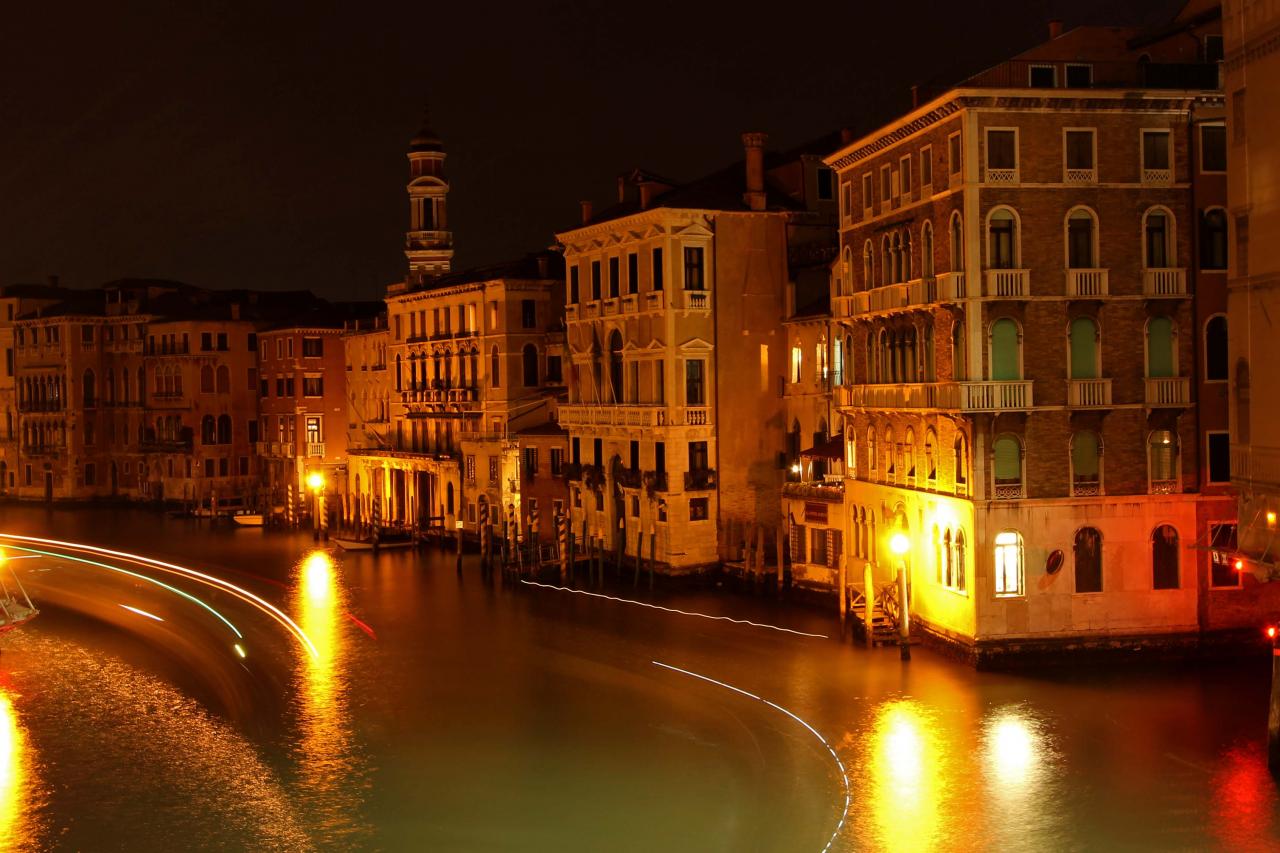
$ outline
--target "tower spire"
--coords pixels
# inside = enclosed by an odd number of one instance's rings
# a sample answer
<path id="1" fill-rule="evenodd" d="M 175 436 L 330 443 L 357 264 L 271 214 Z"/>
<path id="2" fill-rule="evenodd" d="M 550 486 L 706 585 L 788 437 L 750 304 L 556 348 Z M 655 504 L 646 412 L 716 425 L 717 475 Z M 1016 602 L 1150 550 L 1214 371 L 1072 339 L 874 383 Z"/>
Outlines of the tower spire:
<path id="1" fill-rule="evenodd" d="M 408 149 L 410 177 L 407 187 L 410 207 L 410 226 L 407 232 L 405 253 L 408 264 L 408 281 L 411 287 L 421 287 L 434 278 L 450 271 L 453 253 L 451 233 L 448 229 L 447 198 L 449 187 L 444 175 L 445 148 L 441 139 L 432 127 L 429 109 L 424 106 L 420 127 L 411 140 Z"/>

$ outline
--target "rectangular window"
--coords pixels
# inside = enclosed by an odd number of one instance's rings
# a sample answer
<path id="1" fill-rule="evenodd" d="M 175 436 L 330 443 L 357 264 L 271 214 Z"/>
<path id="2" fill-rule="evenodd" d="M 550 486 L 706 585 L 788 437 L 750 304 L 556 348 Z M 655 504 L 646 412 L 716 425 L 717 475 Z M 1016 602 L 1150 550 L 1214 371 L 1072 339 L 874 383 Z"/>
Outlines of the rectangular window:
<path id="1" fill-rule="evenodd" d="M 698 498 L 691 498 L 689 502 L 689 517 L 690 521 L 706 520 L 709 518 L 709 498 L 703 497 Z"/>
<path id="2" fill-rule="evenodd" d="M 827 559 L 827 542 L 826 529 L 814 527 L 810 531 L 810 541 L 811 545 L 810 558 L 811 563 L 817 565 L 826 565 Z"/>
<path id="3" fill-rule="evenodd" d="M 657 247 L 652 250 L 652 289 L 655 291 L 660 291 L 664 289 L 663 258 L 663 248 Z"/>
<path id="4" fill-rule="evenodd" d="M 1057 86 L 1056 67 L 1052 65 L 1033 65 L 1029 67 L 1028 80 L 1028 85 L 1033 88 L 1053 88 Z"/>
<path id="5" fill-rule="evenodd" d="M 874 206 L 873 191 L 874 193 L 874 182 L 871 173 L 867 173 L 862 176 L 862 203 L 864 211 L 864 216 L 871 217 Z"/>
<path id="6" fill-rule="evenodd" d="M 538 473 L 538 447 L 526 447 L 523 451 L 523 459 L 522 476 L 526 479 L 535 479 Z"/>
<path id="7" fill-rule="evenodd" d="M 986 135 L 986 166 L 988 173 L 988 181 L 992 180 L 992 171 L 1007 172 L 1017 171 L 1017 161 L 1016 131 L 1009 129 L 988 129 Z"/>
<path id="8" fill-rule="evenodd" d="M 1242 584 L 1240 572 L 1236 570 L 1234 565 L 1237 558 L 1237 525 L 1233 523 L 1209 524 L 1210 564 L 1210 585 L 1215 588 L 1239 588 Z"/>
<path id="9" fill-rule="evenodd" d="M 277 377 L 275 381 L 276 388 L 275 393 L 275 397 L 283 397 L 285 389 L 283 377 Z"/>
<path id="10" fill-rule="evenodd" d="M 910 156 L 905 156 L 900 159 L 900 167 L 898 172 L 899 178 L 899 191 L 904 200 L 912 193 L 912 161 Z"/>
<path id="11" fill-rule="evenodd" d="M 852 183 L 847 181 L 841 184 L 841 215 L 845 221 L 851 220 L 853 208 L 852 195 Z"/>
<path id="12" fill-rule="evenodd" d="M 96 468 L 94 463 L 87 463 L 84 467 L 84 481 L 86 486 L 96 485 Z"/>
<path id="13" fill-rule="evenodd" d="M 204 461 L 204 475 L 207 477 L 211 477 L 215 476 L 215 460 L 212 458 L 206 458 Z"/>
<path id="14" fill-rule="evenodd" d="M 208 332 L 203 332 L 201 335 L 201 351 L 213 351 L 213 340 L 212 333 Z"/>
<path id="15" fill-rule="evenodd" d="M 317 376 L 306 376 L 303 380 L 303 393 L 304 397 L 323 397 L 323 377 Z"/>
<path id="16" fill-rule="evenodd" d="M 560 356 L 556 356 L 548 355 L 546 359 L 546 373 L 545 378 L 548 383 L 562 383 L 562 362 Z"/>
<path id="17" fill-rule="evenodd" d="M 685 404 L 691 406 L 700 406 L 705 405 L 706 394 L 705 383 L 705 361 L 698 359 L 689 359 L 685 361 L 686 371 L 686 385 Z"/>
<path id="18" fill-rule="evenodd" d="M 702 247 L 689 246 L 684 248 L 684 290 L 700 291 L 705 289 L 704 270 L 704 251 Z"/>
<path id="19" fill-rule="evenodd" d="M 560 477 L 563 467 L 563 448 L 556 447 L 550 449 L 550 472 L 553 477 Z"/>
<path id="20" fill-rule="evenodd" d="M 834 173 L 829 167 L 819 166 L 816 173 L 817 185 L 817 196 L 818 200 L 829 201 L 834 199 Z"/>
<path id="21" fill-rule="evenodd" d="M 791 354 L 791 383 L 798 383 L 802 381 L 803 348 L 797 345 L 792 347 Z"/>
<path id="22" fill-rule="evenodd" d="M 932 153 L 931 146 L 926 146 L 920 150 L 920 182 L 922 190 L 931 187 L 932 183 Z"/>
<path id="23" fill-rule="evenodd" d="M 249 333 L 247 339 L 247 351 L 252 352 L 256 352 L 258 348 L 257 339 L 257 333 Z M 127 327 L 125 327 L 125 336 L 127 339 Z"/>
<path id="24" fill-rule="evenodd" d="M 620 262 L 617 256 L 609 258 L 609 296 L 616 299 L 619 295 L 620 291 Z"/>
<path id="25" fill-rule="evenodd" d="M 1093 130 L 1065 130 L 1064 135 L 1065 183 L 1091 183 L 1096 180 L 1095 161 L 1095 134 Z"/>
<path id="26" fill-rule="evenodd" d="M 499 482 L 500 476 L 500 463 L 497 457 L 490 456 L 488 459 L 488 478 L 490 483 L 495 483 Z"/>
<path id="27" fill-rule="evenodd" d="M 285 381 L 286 396 L 291 398 L 296 396 L 295 379 L 293 376 L 288 376 Z"/>
<path id="28" fill-rule="evenodd" d="M 579 268 L 575 263 L 570 269 L 568 304 L 575 305 L 579 302 Z"/>
<path id="29" fill-rule="evenodd" d="M 323 339 L 316 337 L 304 337 L 302 341 L 302 358 L 319 358 L 323 356 Z"/>
<path id="30" fill-rule="evenodd" d="M 688 468 L 690 472 L 698 472 L 710 470 L 709 460 L 708 443 L 705 441 L 697 441 L 688 443 Z"/>
<path id="31" fill-rule="evenodd" d="M 1023 595 L 1023 558 L 1021 536 L 1013 531 L 1003 531 L 995 536 L 995 596 L 1000 597 L 1014 597 Z"/>
<path id="32" fill-rule="evenodd" d="M 319 444 L 322 440 L 322 429 L 321 418 L 317 416 L 311 416 L 306 418 L 304 427 L 305 431 L 306 440 L 308 444 Z"/>
<path id="33" fill-rule="evenodd" d="M 599 301 L 601 297 L 601 265 L 599 260 L 591 262 L 591 277 L 592 301 Z"/>
<path id="34" fill-rule="evenodd" d="M 536 328 L 536 301 L 528 298 L 521 301 L 521 320 L 522 328 L 527 329 L 531 329 Z"/>
<path id="35" fill-rule="evenodd" d="M 1222 34 L 1211 34 L 1204 37 L 1204 62 L 1209 63 L 1220 62 L 1224 60 L 1224 40 Z"/>
<path id="36" fill-rule="evenodd" d="M 627 255 L 627 292 L 630 294 L 638 293 L 639 278 L 638 269 L 638 254 L 633 252 Z"/>
<path id="37" fill-rule="evenodd" d="M 219 332 L 216 336 L 216 345 L 217 351 L 225 352 L 229 350 L 229 345 L 228 334 L 224 332 Z"/>
<path id="38" fill-rule="evenodd" d="M 880 198 L 882 206 L 889 202 L 893 194 L 892 175 L 891 165 L 882 165 L 880 172 Z"/>
<path id="39" fill-rule="evenodd" d="M 1207 432 L 1208 479 L 1209 483 L 1230 483 L 1230 445 L 1229 432 Z"/>
<path id="40" fill-rule="evenodd" d="M 1225 124 L 1205 124 L 1200 127 L 1201 155 L 1201 171 L 1208 173 L 1227 172 L 1226 135 Z"/>
<path id="41" fill-rule="evenodd" d="M 665 403 L 665 361 L 661 359 L 654 361 L 655 379 L 655 402 L 660 403 Z"/>
<path id="42" fill-rule="evenodd" d="M 1142 150 L 1143 180 L 1148 182 L 1159 181 L 1167 181 L 1171 179 L 1170 132 L 1166 130 L 1143 130 L 1142 135 Z"/>
<path id="43" fill-rule="evenodd" d="M 1092 67 L 1090 64 L 1078 63 L 1067 63 L 1065 69 L 1066 87 L 1071 88 L 1088 88 L 1092 86 Z"/>
<path id="44" fill-rule="evenodd" d="M 806 563 L 806 528 L 802 525 L 797 525 L 793 524 L 791 528 L 790 544 L 791 558 L 792 562 L 797 563 Z"/>
<path id="45" fill-rule="evenodd" d="M 958 132 L 949 136 L 948 141 L 948 163 L 950 176 L 959 176 L 962 171 L 962 155 L 961 136 Z"/>

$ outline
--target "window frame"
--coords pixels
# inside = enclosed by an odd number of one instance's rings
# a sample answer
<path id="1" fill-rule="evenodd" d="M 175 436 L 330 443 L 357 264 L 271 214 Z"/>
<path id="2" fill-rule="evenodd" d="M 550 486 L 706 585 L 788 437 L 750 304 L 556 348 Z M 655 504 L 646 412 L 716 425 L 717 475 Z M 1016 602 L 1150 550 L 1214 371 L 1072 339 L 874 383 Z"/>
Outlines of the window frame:
<path id="1" fill-rule="evenodd" d="M 1066 214 L 1063 221 L 1064 253 L 1064 265 L 1067 270 L 1085 270 L 1104 269 L 1100 255 L 1100 222 L 1096 211 L 1087 205 L 1079 204 L 1071 207 Z M 1091 221 L 1091 244 L 1090 248 L 1091 264 L 1087 266 L 1073 266 L 1071 256 L 1071 221 L 1077 212 L 1084 212 Z"/>
<path id="2" fill-rule="evenodd" d="M 925 188 L 928 187 L 929 191 L 928 195 L 932 195 L 933 172 L 932 151 L 932 145 L 924 145 L 919 151 L 920 166 L 919 171 L 919 184 L 921 198 L 925 197 Z M 928 174 L 928 181 L 925 180 L 926 170 Z"/>
<path id="3" fill-rule="evenodd" d="M 1026 594 L 1025 571 L 1025 544 L 1020 532 L 1014 529 L 1006 529 L 998 532 L 993 539 L 993 598 L 1002 599 L 1024 598 Z M 1014 579 L 1017 585 L 1011 590 L 1007 588 L 1008 570 L 1001 571 L 1002 558 L 1007 559 L 1010 549 L 1017 559 Z M 1006 534 L 1012 534 L 1015 539 L 1011 542 L 1001 542 L 1000 539 Z"/>
<path id="4" fill-rule="evenodd" d="M 1217 485 L 1229 485 L 1231 480 L 1229 456 L 1225 479 L 1214 479 L 1212 462 L 1211 441 L 1212 437 L 1220 436 L 1226 440 L 1229 453 L 1230 439 L 1230 432 L 1226 430 L 1205 430 L 1204 434 L 1205 438 L 1205 470 L 1206 484 Z"/>
<path id="5" fill-rule="evenodd" d="M 874 176 L 872 172 L 868 171 L 862 175 L 862 188 L 863 196 L 862 200 L 863 214 L 863 219 L 871 219 L 874 215 Z M 850 219 L 853 213 L 850 212 Z"/>
<path id="6" fill-rule="evenodd" d="M 913 157 L 909 154 L 899 157 L 899 167 L 897 171 L 898 183 L 898 192 L 900 200 L 905 203 L 910 199 L 915 188 L 912 183 L 912 163 Z"/>
<path id="7" fill-rule="evenodd" d="M 1028 65 L 1027 87 L 1038 89 L 1054 89 L 1059 88 L 1058 83 L 1057 65 L 1053 63 L 1033 62 Z M 1034 73 L 1039 70 L 1047 70 L 1051 71 L 1052 76 L 1051 83 L 1047 86 L 1038 86 L 1034 84 L 1033 79 Z"/>
<path id="8" fill-rule="evenodd" d="M 1147 185 L 1168 185 L 1174 183 L 1176 176 L 1172 129 L 1167 128 L 1139 128 L 1139 173 L 1140 183 Z M 1162 135 L 1166 138 L 1168 166 L 1164 169 L 1148 167 L 1145 158 L 1146 149 L 1145 140 L 1148 135 Z M 1168 174 L 1163 178 L 1148 174 L 1166 170 Z"/>
<path id="9" fill-rule="evenodd" d="M 1223 320 L 1226 325 L 1223 333 L 1229 336 L 1229 318 L 1227 313 L 1219 311 L 1212 314 L 1206 318 L 1202 328 L 1202 348 L 1204 355 L 1202 366 L 1202 381 L 1207 384 L 1212 383 L 1216 384 L 1228 382 L 1230 377 L 1230 359 L 1228 353 L 1225 373 L 1219 378 L 1212 378 L 1209 363 L 1210 349 L 1208 336 L 1210 325 L 1219 318 Z M 1224 346 L 1228 345 L 1229 338 L 1223 341 Z"/>
<path id="10" fill-rule="evenodd" d="M 983 128 L 983 183 L 989 185 L 1003 186 L 1020 183 L 1020 128 L 1011 126 L 989 126 Z M 1013 133 L 1013 167 L 991 167 L 990 162 L 990 138 L 992 133 Z M 991 175 L 993 171 L 1011 172 L 1010 180 L 1002 180 L 992 181 Z"/>
<path id="11" fill-rule="evenodd" d="M 1082 62 L 1069 62 L 1064 64 L 1064 71 L 1063 88 L 1091 88 L 1093 85 L 1093 64 Z M 1070 77 L 1072 69 L 1084 69 L 1088 74 L 1088 81 L 1083 87 L 1079 86 L 1073 86 L 1070 81 Z"/>
<path id="12" fill-rule="evenodd" d="M 999 204 L 994 206 L 988 211 L 984 225 L 984 247 L 986 255 L 984 268 L 988 270 L 999 269 L 1006 269 L 1015 270 L 1022 269 L 1021 244 L 1022 233 L 1020 216 L 1017 210 L 1008 204 Z M 1013 236 L 1011 265 L 1007 267 L 997 267 L 993 262 L 992 222 L 996 214 L 1003 211 L 1008 211 L 1012 216 L 1014 232 Z"/>
<path id="13" fill-rule="evenodd" d="M 954 186 L 963 181 L 964 155 L 964 149 L 961 131 L 956 131 L 947 135 L 948 186 Z"/>
<path id="14" fill-rule="evenodd" d="M 1074 185 L 1090 185 L 1098 182 L 1097 127 L 1063 127 L 1062 132 L 1062 167 L 1063 183 Z M 1091 165 L 1088 169 L 1074 168 L 1077 172 L 1089 172 L 1090 174 L 1087 180 L 1070 180 L 1070 174 L 1073 169 L 1069 163 L 1069 147 L 1068 140 L 1071 133 L 1089 133 L 1091 141 Z"/>
<path id="15" fill-rule="evenodd" d="M 1199 124 L 1197 138 L 1198 145 L 1197 158 L 1197 165 L 1201 174 L 1226 174 L 1228 170 L 1225 162 L 1228 157 L 1228 145 L 1225 119 L 1218 121 L 1207 121 Z M 1220 128 L 1222 135 L 1222 155 L 1224 163 L 1222 169 L 1206 169 L 1204 165 L 1204 155 L 1206 148 L 1205 141 L 1205 132 L 1206 128 Z"/>
<path id="16" fill-rule="evenodd" d="M 1178 269 L 1177 244 L 1177 229 L 1175 215 L 1166 205 L 1153 205 L 1144 210 L 1141 220 L 1140 231 L 1143 270 L 1172 269 Z M 1165 246 L 1166 260 L 1174 262 L 1171 266 L 1155 267 L 1150 265 L 1147 222 L 1154 211 L 1163 215 L 1166 220 Z"/>

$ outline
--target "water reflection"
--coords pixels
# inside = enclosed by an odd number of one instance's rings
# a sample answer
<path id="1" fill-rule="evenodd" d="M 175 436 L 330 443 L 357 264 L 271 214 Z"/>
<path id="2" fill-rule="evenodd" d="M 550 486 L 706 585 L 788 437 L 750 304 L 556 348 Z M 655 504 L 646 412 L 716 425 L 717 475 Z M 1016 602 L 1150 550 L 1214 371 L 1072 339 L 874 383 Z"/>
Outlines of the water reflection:
<path id="1" fill-rule="evenodd" d="M 316 550 L 308 554 L 298 566 L 293 603 L 299 627 L 312 639 L 317 654 L 299 653 L 299 736 L 297 745 L 300 791 L 310 802 L 324 841 L 349 843 L 366 830 L 358 821 L 360 798 L 359 763 L 353 741 L 349 706 L 349 665 L 343 621 L 345 597 L 337 568 L 328 552 Z"/>
<path id="2" fill-rule="evenodd" d="M 29 820 L 31 793 L 34 787 L 29 776 L 33 763 L 25 731 L 20 723 L 11 698 L 7 691 L 0 690 L 0 847 L 7 849 L 25 849 L 35 846 L 34 829 Z"/>
<path id="3" fill-rule="evenodd" d="M 939 828 L 941 781 L 942 770 L 939 740 L 931 718 L 918 703 L 906 699 L 880 705 L 869 739 L 870 803 L 877 833 L 885 849 L 900 851 L 928 850 L 935 847 Z"/>

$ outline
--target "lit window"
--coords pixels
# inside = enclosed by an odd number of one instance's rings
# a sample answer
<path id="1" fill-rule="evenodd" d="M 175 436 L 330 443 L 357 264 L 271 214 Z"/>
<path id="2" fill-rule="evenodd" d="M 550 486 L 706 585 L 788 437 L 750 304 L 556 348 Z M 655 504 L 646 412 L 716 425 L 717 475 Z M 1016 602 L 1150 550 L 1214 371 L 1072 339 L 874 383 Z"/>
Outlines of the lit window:
<path id="1" fill-rule="evenodd" d="M 801 380 L 802 376 L 803 348 L 797 345 L 793 347 L 791 353 L 792 377 L 791 381 L 798 384 Z"/>
<path id="2" fill-rule="evenodd" d="M 1002 597 L 1014 597 L 1023 595 L 1023 582 L 1024 578 L 1022 537 L 1015 531 L 1002 531 L 995 536 L 995 595 Z"/>

